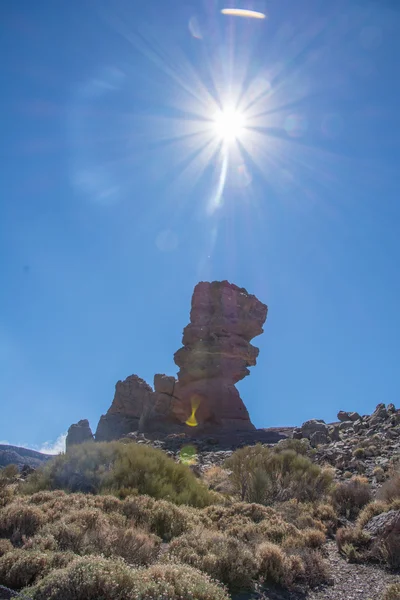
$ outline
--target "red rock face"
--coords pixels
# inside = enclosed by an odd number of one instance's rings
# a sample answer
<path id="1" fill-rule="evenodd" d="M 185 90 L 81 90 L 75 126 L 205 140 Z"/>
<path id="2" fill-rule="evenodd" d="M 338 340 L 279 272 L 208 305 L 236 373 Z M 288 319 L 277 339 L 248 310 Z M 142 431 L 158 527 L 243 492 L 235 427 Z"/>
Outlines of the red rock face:
<path id="1" fill-rule="evenodd" d="M 95 435 L 96 441 L 107 441 L 120 438 L 130 432 L 138 430 L 140 421 L 145 408 L 150 405 L 153 392 L 152 388 L 142 379 L 135 375 L 131 375 L 123 381 L 118 381 L 115 387 L 115 393 L 113 401 L 106 414 L 101 416 Z"/>
<path id="2" fill-rule="evenodd" d="M 192 299 L 191 322 L 183 331 L 183 347 L 175 353 L 174 359 L 179 368 L 178 381 L 174 388 L 171 410 L 174 416 L 182 423 L 194 420 L 197 426 L 216 428 L 244 430 L 253 429 L 248 413 L 234 385 L 249 374 L 248 366 L 255 366 L 259 350 L 250 344 L 250 340 L 263 332 L 262 328 L 267 315 L 267 306 L 261 303 L 255 296 L 248 294 L 246 290 L 224 280 L 223 282 L 201 282 L 195 287 Z"/>

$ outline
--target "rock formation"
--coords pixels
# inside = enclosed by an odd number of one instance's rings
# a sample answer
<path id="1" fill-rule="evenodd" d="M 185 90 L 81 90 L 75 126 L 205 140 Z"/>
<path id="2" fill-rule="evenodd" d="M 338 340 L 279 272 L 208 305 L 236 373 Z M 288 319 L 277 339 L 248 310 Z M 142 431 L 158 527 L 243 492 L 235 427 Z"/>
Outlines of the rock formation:
<path id="1" fill-rule="evenodd" d="M 248 294 L 246 290 L 226 281 L 216 282 L 200 282 L 194 289 L 189 325 L 185 327 L 183 334 L 183 347 L 175 353 L 174 359 L 179 368 L 178 380 L 174 387 L 171 411 L 174 418 L 181 423 L 208 429 L 233 430 L 249 430 L 254 429 L 245 406 L 234 384 L 250 373 L 248 367 L 255 365 L 259 350 L 250 344 L 251 339 L 263 332 L 262 328 L 267 315 L 267 306 L 263 304 L 253 295 Z"/>
<path id="2" fill-rule="evenodd" d="M 91 430 L 87 419 L 83 419 L 77 423 L 70 426 L 67 433 L 66 442 L 66 452 L 73 445 L 78 444 L 89 441 L 93 441 L 93 435 Z"/>
<path id="3" fill-rule="evenodd" d="M 175 354 L 174 359 L 179 368 L 178 378 L 160 374 L 154 376 L 154 391 L 146 382 L 134 374 L 117 383 L 112 404 L 106 414 L 101 416 L 95 435 L 96 441 L 106 441 L 120 438 L 132 432 L 185 433 L 251 431 L 255 429 L 250 420 L 248 412 L 234 384 L 249 374 L 249 367 L 255 365 L 259 350 L 250 344 L 251 339 L 262 333 L 268 307 L 244 289 L 226 281 L 197 283 L 192 298 L 190 322 L 183 331 L 182 347 Z M 68 444 L 84 441 L 79 439 L 81 424 L 70 427 Z"/>
<path id="4" fill-rule="evenodd" d="M 109 409 L 106 414 L 101 416 L 95 435 L 96 441 L 107 441 L 121 438 L 130 432 L 138 430 L 142 416 L 152 403 L 152 398 L 153 390 L 144 380 L 135 375 L 131 375 L 123 381 L 118 381 L 115 387 L 115 392 L 113 401 Z"/>

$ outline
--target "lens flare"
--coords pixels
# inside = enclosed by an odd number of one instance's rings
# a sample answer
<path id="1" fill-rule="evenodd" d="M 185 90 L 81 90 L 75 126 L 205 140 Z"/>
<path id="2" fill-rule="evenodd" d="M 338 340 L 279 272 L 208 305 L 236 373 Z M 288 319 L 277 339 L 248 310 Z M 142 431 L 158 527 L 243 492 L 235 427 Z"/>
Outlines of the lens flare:
<path id="1" fill-rule="evenodd" d="M 191 427 L 196 427 L 198 424 L 198 422 L 195 415 L 200 403 L 200 399 L 198 396 L 194 396 L 191 400 L 191 404 L 192 410 L 190 417 L 187 419 L 186 424 Z"/>
<path id="2" fill-rule="evenodd" d="M 226 15 L 242 17 L 246 18 L 265 19 L 266 17 L 267 16 L 263 13 L 256 11 L 245 9 L 229 8 L 225 8 L 221 10 L 222 14 Z"/>

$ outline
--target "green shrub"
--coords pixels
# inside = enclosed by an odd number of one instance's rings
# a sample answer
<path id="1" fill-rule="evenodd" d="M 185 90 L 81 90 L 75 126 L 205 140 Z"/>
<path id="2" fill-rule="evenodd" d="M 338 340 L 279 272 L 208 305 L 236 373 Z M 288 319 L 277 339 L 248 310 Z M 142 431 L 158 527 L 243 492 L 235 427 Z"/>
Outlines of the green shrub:
<path id="1" fill-rule="evenodd" d="M 260 445 L 245 447 L 234 452 L 224 465 L 231 470 L 231 479 L 235 492 L 242 501 L 259 503 L 267 505 L 277 501 L 284 501 L 293 498 L 306 501 L 312 501 L 324 495 L 331 486 L 333 477 L 331 471 L 322 469 L 305 456 L 299 454 L 292 450 L 285 450 L 277 452 Z"/>
<path id="2" fill-rule="evenodd" d="M 144 570 L 133 570 L 122 562 L 96 557 L 91 557 L 75 561 L 66 568 L 61 570 L 55 571 L 46 577 L 29 591 L 30 596 L 35 600 L 98 600 L 103 597 L 109 600 L 182 600 L 230 600 L 223 588 L 195 569 L 187 566 L 170 564 L 162 565 L 158 564 Z"/>
<path id="3" fill-rule="evenodd" d="M 26 494 L 43 490 L 61 489 L 72 492 L 97 493 L 109 493 L 114 495 L 145 494 L 156 498 L 169 500 L 178 504 L 186 504 L 202 507 L 211 504 L 215 499 L 215 495 L 199 482 L 187 466 L 176 463 L 162 451 L 151 447 L 137 444 L 123 444 L 119 442 L 87 443 L 73 446 L 68 453 L 56 456 L 29 477 L 23 489 Z"/>
<path id="4" fill-rule="evenodd" d="M 358 459 L 360 459 L 364 458 L 366 453 L 364 448 L 358 447 L 353 450 L 353 456 Z"/>
<path id="5" fill-rule="evenodd" d="M 299 439 L 288 438 L 279 441 L 278 443 L 274 448 L 274 452 L 281 452 L 285 450 L 292 450 L 299 454 L 303 455 L 312 454 L 316 452 L 311 446 L 309 441 L 307 438 Z"/>
<path id="6" fill-rule="evenodd" d="M 340 514 L 346 515 L 349 518 L 355 517 L 364 506 L 370 502 L 372 496 L 370 487 L 367 479 L 359 476 L 356 476 L 347 482 L 337 484 L 332 492 L 332 498 L 335 505 Z"/>
<path id="7" fill-rule="evenodd" d="M 244 543 L 237 539 L 219 532 L 215 532 L 207 530 L 196 530 L 173 540 L 170 544 L 167 556 L 198 568 L 214 578 L 225 584 L 231 589 L 249 589 L 257 572 L 257 562 L 252 552 Z"/>
<path id="8" fill-rule="evenodd" d="M 54 569 L 58 569 L 66 566 L 75 557 L 71 554 L 67 553 L 57 553 L 34 551 L 28 551 L 19 549 L 15 549 L 0 557 L 0 584 L 16 590 L 19 590 L 34 583 Z"/>

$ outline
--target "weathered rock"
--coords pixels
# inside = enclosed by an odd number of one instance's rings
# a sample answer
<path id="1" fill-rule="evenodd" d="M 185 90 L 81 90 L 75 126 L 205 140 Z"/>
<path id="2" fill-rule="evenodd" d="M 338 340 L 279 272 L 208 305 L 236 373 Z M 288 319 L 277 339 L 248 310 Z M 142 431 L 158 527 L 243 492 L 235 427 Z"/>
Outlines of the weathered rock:
<path id="1" fill-rule="evenodd" d="M 331 441 L 335 442 L 340 440 L 340 433 L 339 426 L 335 425 L 330 427 L 329 426 L 328 433 L 329 431 L 329 436 L 331 440 Z"/>
<path id="2" fill-rule="evenodd" d="M 396 522 L 400 522 L 400 510 L 390 510 L 390 511 L 382 513 L 374 517 L 365 525 L 364 530 L 369 533 L 373 537 L 379 536 L 387 530 L 387 529 L 392 527 Z"/>
<path id="3" fill-rule="evenodd" d="M 339 430 L 342 431 L 348 430 L 352 428 L 353 428 L 353 422 L 351 421 L 342 421 L 339 426 Z"/>
<path id="4" fill-rule="evenodd" d="M 369 420 L 370 425 L 373 425 L 385 420 L 388 416 L 387 410 L 386 409 L 385 404 L 381 403 L 379 404 L 378 404 L 374 412 L 371 416 Z"/>
<path id="5" fill-rule="evenodd" d="M 106 414 L 101 416 L 95 435 L 96 441 L 108 441 L 121 438 L 130 432 L 138 430 L 142 416 L 149 408 L 153 403 L 153 389 L 143 380 L 136 375 L 132 375 L 123 381 L 118 381 L 115 388 L 115 394 L 112 404 Z"/>
<path id="6" fill-rule="evenodd" d="M 304 422 L 301 428 L 302 433 L 304 437 L 310 439 L 312 435 L 316 432 L 324 432 L 327 436 L 329 432 L 328 427 L 324 420 L 311 419 L 311 420 Z"/>
<path id="7" fill-rule="evenodd" d="M 292 434 L 293 439 L 301 439 L 303 438 L 303 434 L 300 428 L 295 428 Z"/>
<path id="8" fill-rule="evenodd" d="M 315 448 L 319 445 L 328 443 L 328 441 L 330 441 L 328 436 L 326 432 L 324 431 L 315 431 L 310 437 L 310 445 Z"/>
<path id="9" fill-rule="evenodd" d="M 171 405 L 172 416 L 181 423 L 208 429 L 237 430 L 254 430 L 249 415 L 234 384 L 250 373 L 248 367 L 256 364 L 258 349 L 250 344 L 250 340 L 263 332 L 262 326 L 267 316 L 267 307 L 244 289 L 225 281 L 220 282 L 201 282 L 194 289 L 190 319 L 190 324 L 183 330 L 183 347 L 175 353 L 174 359 L 179 368 L 178 381 L 175 385 Z"/>
<path id="10" fill-rule="evenodd" d="M 165 394 L 170 395 L 168 396 L 173 396 L 174 392 L 175 383 L 176 383 L 175 377 L 162 374 L 156 374 L 154 377 L 154 391 L 158 393 Z"/>
<path id="11" fill-rule="evenodd" d="M 89 423 L 87 419 L 82 419 L 77 424 L 73 424 L 69 427 L 66 439 L 66 452 L 70 449 L 72 445 L 80 444 L 89 441 L 93 441 L 93 435 Z"/>
<path id="12" fill-rule="evenodd" d="M 349 415 L 349 413 L 345 411 L 339 411 L 337 415 L 338 420 L 342 422 L 343 421 L 348 421 L 350 420 Z"/>

